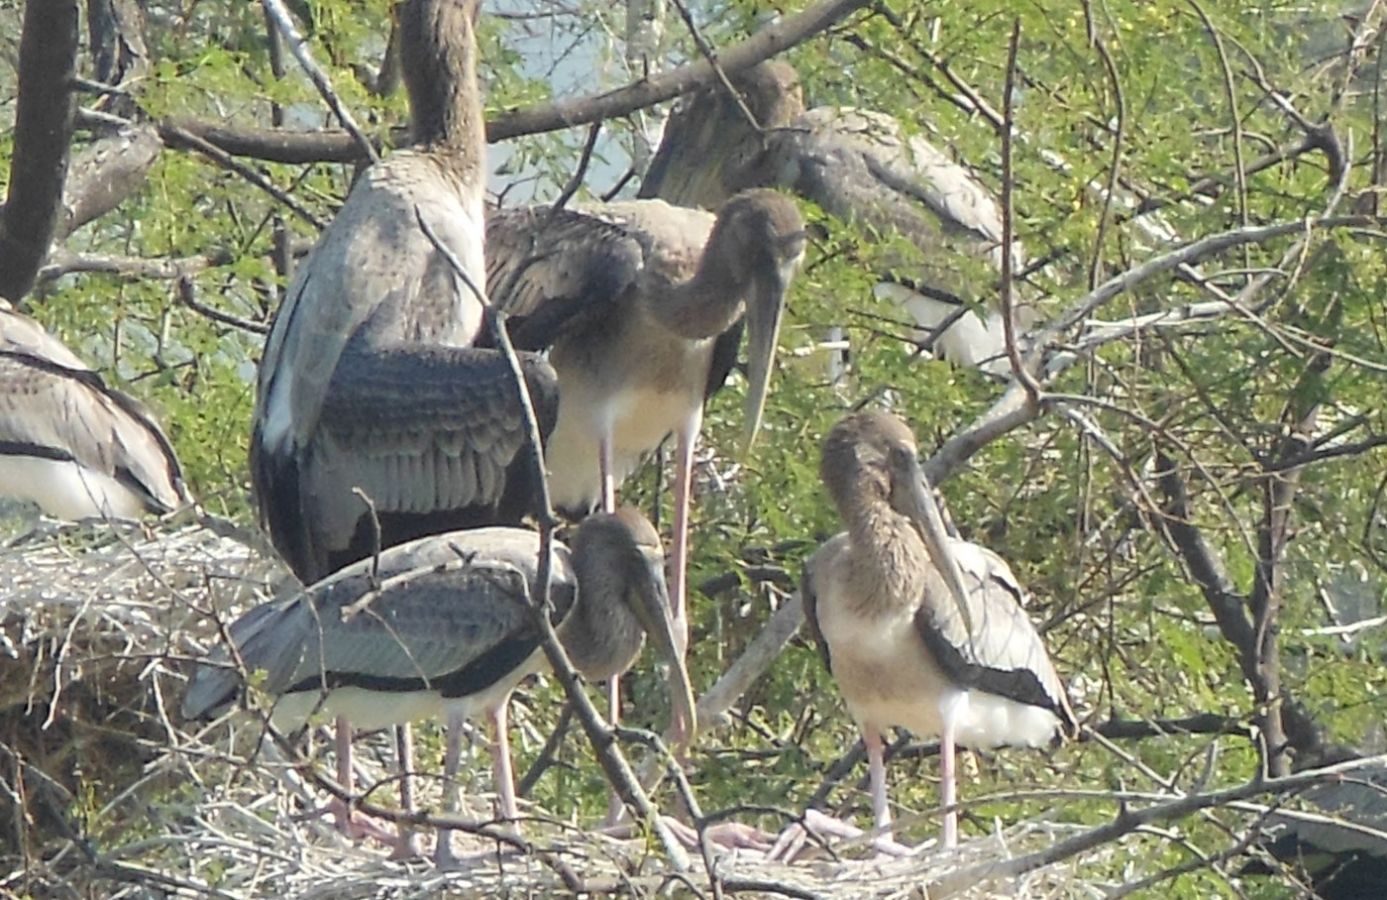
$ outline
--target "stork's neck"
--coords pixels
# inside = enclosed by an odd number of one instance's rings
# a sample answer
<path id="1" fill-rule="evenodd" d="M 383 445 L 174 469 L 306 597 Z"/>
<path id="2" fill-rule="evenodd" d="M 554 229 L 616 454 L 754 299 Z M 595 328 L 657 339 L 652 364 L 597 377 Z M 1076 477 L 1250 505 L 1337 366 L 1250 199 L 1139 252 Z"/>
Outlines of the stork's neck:
<path id="1" fill-rule="evenodd" d="M 731 245 L 735 242 L 723 238 L 724 233 L 715 225 L 692 278 L 672 288 L 654 307 L 654 314 L 666 328 L 683 338 L 700 339 L 720 335 L 733 325 L 744 312 L 744 302 L 752 288 L 751 284 L 742 282 L 734 273 L 745 268 L 737 258 L 746 250 Z"/>
<path id="2" fill-rule="evenodd" d="M 889 504 L 880 500 L 867 500 L 854 503 L 851 508 L 842 510 L 852 543 L 852 573 L 862 589 L 853 593 L 863 602 L 879 608 L 905 603 L 919 604 L 931 564 L 923 542 L 911 521 L 891 508 Z"/>
<path id="3" fill-rule="evenodd" d="M 472 178 L 479 178 L 486 151 L 481 97 L 476 76 L 477 52 L 474 25 L 479 0 L 411 0 L 402 8 L 400 20 L 405 78 L 410 100 L 413 138 L 415 146 L 435 153 L 442 163 Z"/>
<path id="4" fill-rule="evenodd" d="M 614 583 L 615 567 L 575 559 L 577 594 L 573 608 L 559 630 L 559 637 L 576 670 L 589 680 L 605 680 L 629 667 L 644 645 L 645 633 L 620 594 L 622 586 Z"/>

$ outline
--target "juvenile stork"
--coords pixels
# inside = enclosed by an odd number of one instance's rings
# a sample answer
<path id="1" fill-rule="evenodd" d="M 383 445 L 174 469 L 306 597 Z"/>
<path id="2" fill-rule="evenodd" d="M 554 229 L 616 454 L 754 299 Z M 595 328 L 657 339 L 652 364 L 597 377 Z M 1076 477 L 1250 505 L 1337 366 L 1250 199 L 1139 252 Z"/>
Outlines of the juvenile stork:
<path id="1" fill-rule="evenodd" d="M 360 727 L 377 728 L 447 712 L 450 725 L 446 770 L 450 780 L 456 774 L 462 718 L 485 714 L 494 728 L 494 775 L 502 818 L 518 818 L 506 730 L 506 709 L 511 692 L 528 675 L 548 668 L 526 598 L 537 591 L 538 534 L 524 529 L 497 527 L 454 532 L 421 539 L 384 551 L 374 573 L 370 560 L 354 564 L 296 597 L 252 609 L 230 627 L 230 635 L 247 670 L 265 670 L 264 689 L 278 698 L 271 715 L 276 728 L 296 728 L 317 711 L 346 717 Z M 551 596 L 557 634 L 575 668 L 589 680 L 613 679 L 632 665 L 648 633 L 656 649 L 669 662 L 671 710 L 675 732 L 689 738 L 695 730 L 695 706 L 686 670 L 674 634 L 659 537 L 648 521 L 631 508 L 589 517 L 577 528 L 571 551 L 556 542 L 551 577 Z M 230 704 L 242 686 L 238 672 L 224 664 L 228 654 L 220 652 L 221 667 L 203 666 L 193 677 L 182 707 L 186 718 L 204 717 Z M 440 833 L 436 859 L 443 868 L 454 863 L 448 832 Z M 338 746 L 340 783 L 350 786 L 350 744 Z"/>
<path id="2" fill-rule="evenodd" d="M 987 302 L 973 268 L 959 263 L 971 257 L 986 259 L 999 271 L 1002 264 L 1002 216 L 997 199 L 981 181 L 918 134 L 907 134 L 896 119 L 872 110 L 820 107 L 806 110 L 797 73 L 784 61 L 766 61 L 731 78 L 741 95 L 741 104 L 720 84 L 687 96 L 671 115 L 639 196 L 660 197 L 675 203 L 714 208 L 738 191 L 754 187 L 780 187 L 815 203 L 832 216 L 858 224 L 882 240 L 898 235 L 919 249 L 907 259 L 890 254 L 875 293 L 905 308 L 938 354 L 955 363 L 999 373 L 1009 372 L 1001 311 Z M 1024 266 L 1024 251 L 1013 242 L 1013 272 Z M 1032 319 L 1029 307 L 1017 307 L 1017 320 L 1023 329 Z M 749 111 L 760 128 L 747 119 Z"/>
<path id="3" fill-rule="evenodd" d="M 987 548 L 946 535 L 917 457 L 916 443 L 908 425 L 892 415 L 868 411 L 847 416 L 832 429 L 823 448 L 820 475 L 848 530 L 830 539 L 807 561 L 802 589 L 806 621 L 862 733 L 868 755 L 875 824 L 884 829 L 891 821 L 886 792 L 882 732 L 893 725 L 940 739 L 941 802 L 946 808 L 942 843 L 956 845 L 955 743 L 973 747 L 1008 745 L 1040 746 L 1076 733 L 1077 725 L 1065 689 L 1023 607 L 1024 593 L 1004 561 Z M 966 619 L 942 571 L 951 568 L 951 557 L 962 577 Z"/>
<path id="4" fill-rule="evenodd" d="M 772 190 L 753 190 L 731 197 L 714 215 L 653 200 L 595 205 L 577 210 L 538 208 L 493 211 L 487 223 L 488 284 L 498 307 L 508 313 L 512 339 L 519 349 L 548 350 L 560 384 L 557 421 L 545 451 L 554 506 L 580 515 L 595 506 L 611 511 L 616 486 L 671 433 L 677 436 L 672 574 L 674 615 L 681 644 L 687 641 L 686 579 L 692 460 L 706 398 L 719 389 L 734 363 L 744 325 L 749 334 L 745 434 L 749 444 L 759 428 L 786 294 L 807 243 L 802 220 L 792 200 Z"/>
<path id="5" fill-rule="evenodd" d="M 147 513 L 164 514 L 190 501 L 182 476 L 181 469 L 170 442 L 148 411 L 135 399 L 108 386 L 98 374 L 34 320 L 15 311 L 0 298 L 0 494 L 35 502 L 47 516 L 73 520 L 94 517 L 134 518 Z"/>
<path id="6" fill-rule="evenodd" d="M 414 144 L 365 171 L 292 282 L 277 314 L 261 361 L 251 449 L 252 484 L 261 515 L 276 548 L 303 583 L 310 584 L 377 549 L 427 534 L 486 524 L 516 524 L 534 503 L 523 457 L 524 431 L 508 366 L 496 351 L 471 347 L 483 320 L 483 306 L 472 290 L 484 290 L 483 207 L 485 147 L 473 28 L 479 0 L 406 0 L 400 11 L 403 71 L 409 94 Z M 529 355 L 522 362 L 544 431 L 553 422 L 555 399 L 552 368 Z M 422 217 L 471 275 L 472 288 L 459 278 L 419 225 Z"/>

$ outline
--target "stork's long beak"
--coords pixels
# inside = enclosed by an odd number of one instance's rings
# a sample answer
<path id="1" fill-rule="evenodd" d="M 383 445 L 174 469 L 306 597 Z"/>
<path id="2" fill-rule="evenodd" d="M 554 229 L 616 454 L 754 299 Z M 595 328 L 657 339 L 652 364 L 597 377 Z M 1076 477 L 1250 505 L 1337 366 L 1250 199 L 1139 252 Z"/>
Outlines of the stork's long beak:
<path id="1" fill-rule="evenodd" d="M 931 488 L 915 453 L 901 449 L 893 451 L 889 462 L 892 470 L 892 505 L 898 512 L 914 521 L 934 565 L 942 575 L 953 596 L 966 629 L 970 635 L 974 635 L 968 589 L 952 548 L 952 540 L 948 533 Z"/>
<path id="2" fill-rule="evenodd" d="M 635 613 L 646 631 L 655 650 L 669 664 L 669 686 L 671 710 L 671 731 L 677 751 L 686 748 L 695 736 L 697 727 L 695 699 L 684 659 L 679 649 L 680 645 L 676 638 L 669 595 L 664 575 L 664 561 L 661 553 L 647 555 L 647 576 L 635 590 Z"/>
<path id="3" fill-rule="evenodd" d="M 748 340 L 748 384 L 745 404 L 745 447 L 750 449 L 761 425 L 770 376 L 774 361 L 780 327 L 789 286 L 796 263 L 789 262 L 756 274 L 754 290 L 746 309 Z"/>

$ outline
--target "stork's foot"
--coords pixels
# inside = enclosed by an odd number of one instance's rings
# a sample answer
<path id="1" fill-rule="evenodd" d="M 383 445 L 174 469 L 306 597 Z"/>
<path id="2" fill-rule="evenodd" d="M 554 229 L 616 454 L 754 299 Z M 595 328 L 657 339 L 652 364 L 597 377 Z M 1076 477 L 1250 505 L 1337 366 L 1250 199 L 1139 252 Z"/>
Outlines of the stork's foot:
<path id="1" fill-rule="evenodd" d="M 398 861 L 405 861 L 425 858 L 425 854 L 422 848 L 419 833 L 411 827 L 401 825 L 392 840 L 388 842 L 392 849 L 388 859 Z"/>
<path id="2" fill-rule="evenodd" d="M 750 849 L 765 852 L 771 847 L 772 836 L 754 827 L 735 822 L 722 822 L 708 827 L 704 832 L 704 839 L 712 845 L 723 850 Z M 661 821 L 680 844 L 690 850 L 698 850 L 700 845 L 699 832 L 691 826 L 671 816 L 661 816 Z M 638 828 L 631 823 L 626 822 L 602 828 L 601 833 L 614 838 L 627 839 L 637 836 Z"/>
<path id="3" fill-rule="evenodd" d="M 311 817 L 330 813 L 335 819 L 339 832 L 351 841 L 373 840 L 393 848 L 400 844 L 400 836 L 396 831 L 353 809 L 340 799 L 334 798 L 325 809 L 310 814 Z"/>
<path id="4" fill-rule="evenodd" d="M 811 840 L 821 843 L 834 839 L 841 840 L 858 840 L 867 833 L 858 827 L 814 809 L 807 809 L 801 822 L 795 823 L 783 830 L 767 853 L 768 859 L 787 863 L 793 861 Z M 895 841 L 888 833 L 871 839 L 869 845 L 878 855 L 896 858 L 912 855 L 914 849 Z"/>

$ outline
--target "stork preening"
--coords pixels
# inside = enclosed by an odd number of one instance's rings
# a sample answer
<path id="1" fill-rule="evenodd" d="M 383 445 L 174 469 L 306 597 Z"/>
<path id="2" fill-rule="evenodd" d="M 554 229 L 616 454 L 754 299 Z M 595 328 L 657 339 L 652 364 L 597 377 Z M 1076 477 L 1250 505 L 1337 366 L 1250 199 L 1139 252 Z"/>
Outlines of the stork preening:
<path id="1" fill-rule="evenodd" d="M 892 415 L 868 411 L 847 416 L 832 429 L 823 448 L 820 475 L 848 530 L 827 541 L 807 562 L 802 587 L 806 621 L 862 733 L 868 756 L 875 825 L 887 829 L 891 820 L 886 790 L 882 733 L 893 725 L 939 739 L 944 846 L 957 842 L 955 744 L 971 747 L 1014 745 L 1037 747 L 1076 733 L 1077 725 L 1065 688 L 1023 606 L 1024 592 L 1003 560 L 985 547 L 947 536 L 918 460 L 915 438 L 906 424 Z M 956 567 L 963 584 L 953 586 L 945 572 Z M 962 610 L 955 598 L 960 587 L 965 594 Z"/>
<path id="2" fill-rule="evenodd" d="M 791 198 L 770 190 L 753 190 L 732 197 L 713 214 L 650 200 L 597 205 L 576 210 L 540 208 L 493 211 L 487 224 L 488 286 L 498 307 L 508 313 L 511 338 L 519 349 L 548 350 L 560 384 L 557 421 L 545 449 L 554 506 L 579 515 L 597 505 L 610 512 L 616 486 L 672 432 L 676 437 L 672 594 L 677 632 L 687 641 L 687 562 L 692 460 L 706 398 L 720 387 L 735 361 L 743 328 L 748 332 L 748 384 L 745 404 L 746 438 L 749 444 L 760 425 L 786 294 L 807 242 L 803 222 Z"/>
<path id="3" fill-rule="evenodd" d="M 904 307 L 938 354 L 955 363 L 1001 373 L 1008 371 L 1002 311 L 986 300 L 996 289 L 977 278 L 966 258 L 984 258 L 998 271 L 1002 263 L 1002 216 L 997 199 L 981 181 L 918 134 L 907 134 L 895 118 L 870 110 L 820 107 L 806 110 L 797 73 L 787 62 L 767 61 L 731 78 L 743 98 L 740 104 L 720 83 L 686 97 L 670 118 L 640 192 L 641 197 L 659 197 L 674 203 L 715 208 L 736 192 L 755 187 L 779 187 L 814 202 L 831 215 L 860 225 L 885 240 L 897 234 L 920 250 L 907 259 L 889 259 L 891 272 L 882 274 L 875 293 Z M 1011 249 L 1015 272 L 1025 263 L 1023 249 L 1015 241 Z M 1023 330 L 1031 321 L 1029 308 L 1016 309 Z"/>
<path id="4" fill-rule="evenodd" d="M 377 728 L 446 713 L 450 723 L 445 773 L 454 784 L 463 718 L 486 715 L 494 729 L 494 771 L 501 818 L 518 818 L 506 730 L 506 707 L 512 691 L 526 676 L 548 668 L 527 596 L 537 596 L 538 534 L 524 529 L 498 527 L 468 530 L 424 538 L 384 551 L 375 570 L 371 560 L 356 563 L 295 597 L 254 608 L 231 625 L 229 633 L 247 670 L 264 671 L 263 690 L 278 697 L 270 716 L 273 725 L 295 729 L 316 712 L 345 717 L 358 727 Z M 658 533 L 636 510 L 625 509 L 586 518 L 574 534 L 572 551 L 555 543 L 550 592 L 557 634 L 576 670 L 594 682 L 619 676 L 635 661 L 647 635 L 668 664 L 673 731 L 688 738 L 696 728 L 694 699 L 673 625 Z M 203 717 L 228 706 L 241 688 L 240 672 L 224 663 L 231 657 L 224 651 L 217 654 L 222 666 L 199 668 L 192 680 L 182 708 L 186 717 Z M 351 790 L 350 743 L 339 745 L 339 779 Z M 441 867 L 455 863 L 448 832 L 441 832 L 436 854 Z"/>
<path id="5" fill-rule="evenodd" d="M 0 300 L 0 494 L 36 503 L 47 516 L 73 520 L 94 517 L 135 518 L 147 513 L 164 514 L 190 501 L 178 461 L 168 439 L 147 410 L 133 398 L 108 386 L 102 377 L 32 319 L 14 311 L 7 301 Z"/>
<path id="6" fill-rule="evenodd" d="M 260 367 L 251 454 L 252 485 L 272 542 L 302 582 L 309 584 L 377 549 L 427 534 L 488 524 L 516 524 L 534 504 L 524 453 L 525 434 L 508 365 L 496 351 L 471 347 L 483 322 L 484 307 L 420 227 L 421 217 L 463 265 L 477 290 L 483 289 L 485 146 L 473 27 L 479 0 L 410 0 L 401 7 L 399 25 L 415 143 L 365 171 L 295 277 L 275 318 Z M 544 432 L 552 424 L 555 399 L 553 370 L 543 360 L 527 354 L 522 363 Z"/>

